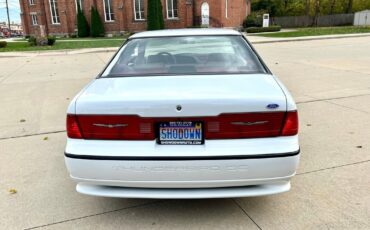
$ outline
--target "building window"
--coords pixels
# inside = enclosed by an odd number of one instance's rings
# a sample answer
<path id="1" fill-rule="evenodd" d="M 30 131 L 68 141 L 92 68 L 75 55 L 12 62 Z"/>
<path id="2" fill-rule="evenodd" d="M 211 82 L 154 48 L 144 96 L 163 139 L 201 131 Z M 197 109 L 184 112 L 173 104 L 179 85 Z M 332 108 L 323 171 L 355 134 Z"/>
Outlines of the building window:
<path id="1" fill-rule="evenodd" d="M 82 12 L 83 10 L 83 0 L 76 0 L 76 13 L 78 10 L 78 6 L 80 6 Z"/>
<path id="2" fill-rule="evenodd" d="M 177 0 L 168 0 L 166 1 L 167 3 L 167 18 L 169 19 L 178 18 L 178 13 Z"/>
<path id="3" fill-rule="evenodd" d="M 35 0 L 29 0 L 29 4 L 31 5 L 35 5 Z"/>
<path id="4" fill-rule="evenodd" d="M 225 17 L 228 18 L 228 0 L 225 0 Z"/>
<path id="5" fill-rule="evenodd" d="M 104 5 L 105 19 L 106 22 L 114 21 L 114 15 L 112 5 L 112 0 L 103 0 Z"/>
<path id="6" fill-rule="evenodd" d="M 37 18 L 37 17 L 36 13 L 32 13 L 31 16 L 32 25 L 38 25 Z"/>
<path id="7" fill-rule="evenodd" d="M 50 5 L 50 9 L 51 13 L 52 24 L 60 24 L 59 14 L 58 9 L 57 0 L 49 0 Z"/>
<path id="8" fill-rule="evenodd" d="M 144 0 L 134 0 L 134 10 L 135 20 L 142 20 L 146 19 L 144 17 Z"/>

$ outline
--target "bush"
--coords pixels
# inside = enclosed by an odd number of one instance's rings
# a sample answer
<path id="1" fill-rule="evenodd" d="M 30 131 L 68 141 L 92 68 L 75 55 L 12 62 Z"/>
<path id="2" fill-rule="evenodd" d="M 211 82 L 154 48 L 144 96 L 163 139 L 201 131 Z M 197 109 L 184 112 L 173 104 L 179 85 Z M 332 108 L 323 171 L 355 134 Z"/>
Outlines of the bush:
<path id="1" fill-rule="evenodd" d="M 5 41 L 0 41 L 0 48 L 5 48 L 7 46 L 7 42 Z"/>
<path id="2" fill-rule="evenodd" d="M 28 44 L 31 46 L 36 46 L 37 44 L 36 38 L 32 36 L 31 35 L 28 39 Z"/>
<path id="3" fill-rule="evenodd" d="M 90 35 L 93 37 L 104 37 L 104 26 L 101 20 L 99 13 L 96 8 L 92 6 L 91 9 L 91 20 Z"/>
<path id="4" fill-rule="evenodd" d="M 159 29 L 164 29 L 164 20 L 162 6 L 161 0 L 156 0 L 158 1 L 157 5 L 158 3 L 157 7 L 158 15 L 159 26 Z"/>
<path id="5" fill-rule="evenodd" d="M 79 6 L 79 1 L 77 1 L 78 6 L 77 15 L 77 21 L 78 37 L 88 37 L 89 35 L 89 30 L 87 21 L 85 15 L 84 15 L 80 5 Z"/>
<path id="6" fill-rule="evenodd" d="M 48 45 L 48 38 L 44 37 L 38 37 L 37 36 L 36 41 L 37 46 L 44 46 Z"/>
<path id="7" fill-rule="evenodd" d="M 71 33 L 70 38 L 77 38 L 77 35 L 76 34 L 72 34 Z"/>
<path id="8" fill-rule="evenodd" d="M 147 23 L 147 30 L 154 30 L 163 29 L 164 27 L 164 23 L 162 11 L 162 5 L 160 0 L 148 0 L 148 4 Z"/>
<path id="9" fill-rule="evenodd" d="M 245 31 L 248 33 L 253 33 L 270 32 L 276 32 L 281 30 L 281 26 L 272 26 L 268 27 L 251 27 L 246 29 Z"/>
<path id="10" fill-rule="evenodd" d="M 47 44 L 50 46 L 55 45 L 53 44 L 57 41 L 56 40 L 55 36 L 48 36 L 47 39 Z"/>
<path id="11" fill-rule="evenodd" d="M 243 21 L 243 28 L 256 27 L 261 27 L 263 22 L 262 15 L 263 15 L 262 13 L 258 14 L 256 13 L 252 13 L 252 14 L 247 16 Z"/>
<path id="12" fill-rule="evenodd" d="M 249 16 L 247 16 L 243 21 L 243 28 L 256 27 L 260 26 L 257 23 L 256 19 Z"/>

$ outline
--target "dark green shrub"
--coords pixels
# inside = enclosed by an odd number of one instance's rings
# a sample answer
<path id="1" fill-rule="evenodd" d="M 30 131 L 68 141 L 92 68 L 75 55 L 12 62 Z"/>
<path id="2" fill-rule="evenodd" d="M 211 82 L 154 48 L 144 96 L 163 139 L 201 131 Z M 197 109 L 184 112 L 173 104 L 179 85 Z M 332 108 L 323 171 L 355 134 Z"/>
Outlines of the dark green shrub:
<path id="1" fill-rule="evenodd" d="M 30 37 L 30 35 L 26 35 L 25 38 L 25 39 L 29 39 Z"/>
<path id="2" fill-rule="evenodd" d="M 263 21 L 263 14 L 266 12 L 260 11 L 256 12 L 253 12 L 249 15 L 243 20 L 243 28 L 256 27 L 262 27 Z"/>
<path id="3" fill-rule="evenodd" d="M 85 15 L 84 15 L 80 5 L 79 6 L 79 1 L 77 1 L 78 6 L 77 15 L 77 21 L 78 37 L 88 37 L 89 35 L 89 30 L 87 21 Z"/>
<path id="4" fill-rule="evenodd" d="M 164 20 L 162 6 L 161 0 L 157 0 L 158 3 L 157 8 L 158 15 L 159 25 L 159 29 L 164 29 Z"/>
<path id="5" fill-rule="evenodd" d="M 157 0 L 148 0 L 148 4 L 147 21 L 147 30 L 154 30 L 159 29 L 159 22 L 157 18 L 157 14 L 158 15 L 156 11 Z"/>
<path id="6" fill-rule="evenodd" d="M 36 37 L 36 42 L 37 46 L 44 46 L 48 45 L 48 38 L 46 37 Z"/>
<path id="7" fill-rule="evenodd" d="M 37 44 L 37 42 L 36 37 L 30 36 L 28 39 L 28 44 L 31 46 L 36 46 Z"/>
<path id="8" fill-rule="evenodd" d="M 247 16 L 243 21 L 243 28 L 256 27 L 258 27 L 259 26 L 255 18 L 254 18 Z"/>
<path id="9" fill-rule="evenodd" d="M 50 46 L 54 45 L 56 41 L 56 40 L 55 36 L 48 36 L 47 39 L 47 44 Z"/>
<path id="10" fill-rule="evenodd" d="M 5 48 L 7 46 L 7 42 L 5 41 L 0 41 L 0 48 Z"/>
<path id="11" fill-rule="evenodd" d="M 162 5 L 160 0 L 148 0 L 148 4 L 147 23 L 147 30 L 154 30 L 163 29 L 164 27 L 164 23 L 162 9 Z"/>
<path id="12" fill-rule="evenodd" d="M 70 38 L 77 38 L 77 35 L 76 34 L 72 34 L 71 33 Z"/>
<path id="13" fill-rule="evenodd" d="M 91 18 L 90 35 L 93 37 L 103 37 L 104 35 L 104 26 L 102 22 L 99 14 L 96 8 L 92 6 L 91 9 Z"/>
<path id="14" fill-rule="evenodd" d="M 276 32 L 281 30 L 281 26 L 272 26 L 268 27 L 251 27 L 246 29 L 245 31 L 248 33 L 253 33 L 270 32 Z"/>

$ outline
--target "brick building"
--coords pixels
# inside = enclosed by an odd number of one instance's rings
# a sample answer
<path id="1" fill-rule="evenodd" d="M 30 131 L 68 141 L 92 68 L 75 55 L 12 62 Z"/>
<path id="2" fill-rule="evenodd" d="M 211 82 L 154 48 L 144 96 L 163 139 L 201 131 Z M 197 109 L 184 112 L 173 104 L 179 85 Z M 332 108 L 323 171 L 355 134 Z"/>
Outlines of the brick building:
<path id="1" fill-rule="evenodd" d="M 98 10 L 105 28 L 106 33 L 120 33 L 126 31 L 142 31 L 146 29 L 147 0 L 20 0 L 22 25 L 23 25 L 25 35 L 40 34 L 43 29 L 47 34 L 68 35 L 76 33 L 76 21 L 77 1 L 79 2 L 88 21 L 90 21 L 90 12 L 91 6 L 95 6 Z M 250 0 L 162 0 L 165 28 L 183 28 L 197 26 L 222 27 L 237 27 L 241 26 L 243 20 L 250 12 Z"/>

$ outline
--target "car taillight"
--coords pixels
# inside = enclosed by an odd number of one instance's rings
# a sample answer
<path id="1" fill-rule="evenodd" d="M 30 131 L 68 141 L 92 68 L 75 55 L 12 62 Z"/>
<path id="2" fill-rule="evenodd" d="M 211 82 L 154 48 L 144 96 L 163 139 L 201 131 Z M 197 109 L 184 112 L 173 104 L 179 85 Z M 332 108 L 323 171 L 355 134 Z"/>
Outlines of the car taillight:
<path id="1" fill-rule="evenodd" d="M 81 131 L 79 127 L 76 115 L 70 114 L 67 115 L 67 120 L 66 124 L 67 128 L 67 136 L 70 138 L 81 139 L 82 137 Z"/>
<path id="2" fill-rule="evenodd" d="M 285 115 L 285 112 L 258 112 L 256 113 L 246 113 L 226 114 L 222 114 L 218 116 L 214 117 L 208 117 L 205 119 L 207 126 L 205 135 L 206 139 L 227 139 L 250 138 L 271 137 L 278 136 L 280 133 L 283 119 Z"/>
<path id="3" fill-rule="evenodd" d="M 203 128 L 205 139 L 226 139 L 255 138 L 296 135 L 298 131 L 298 122 L 297 111 L 291 112 L 268 112 L 244 113 L 222 114 L 218 116 L 200 117 L 188 117 L 184 118 L 178 117 L 168 118 L 147 118 L 134 115 L 67 115 L 67 131 L 68 137 L 73 138 L 113 140 L 154 140 L 156 137 L 156 126 L 159 122 L 180 121 L 188 121 L 203 122 Z"/>
<path id="4" fill-rule="evenodd" d="M 152 140 L 155 138 L 154 129 L 154 124 L 153 119 L 149 118 L 143 118 L 138 116 L 132 115 L 78 115 L 77 117 L 79 125 L 81 129 L 83 138 L 86 139 L 93 139 L 116 140 Z"/>
<path id="5" fill-rule="evenodd" d="M 298 132 L 299 124 L 298 119 L 298 115 L 297 111 L 290 111 L 286 113 L 286 115 L 283 127 L 281 132 L 281 136 L 292 136 L 297 134 Z"/>

